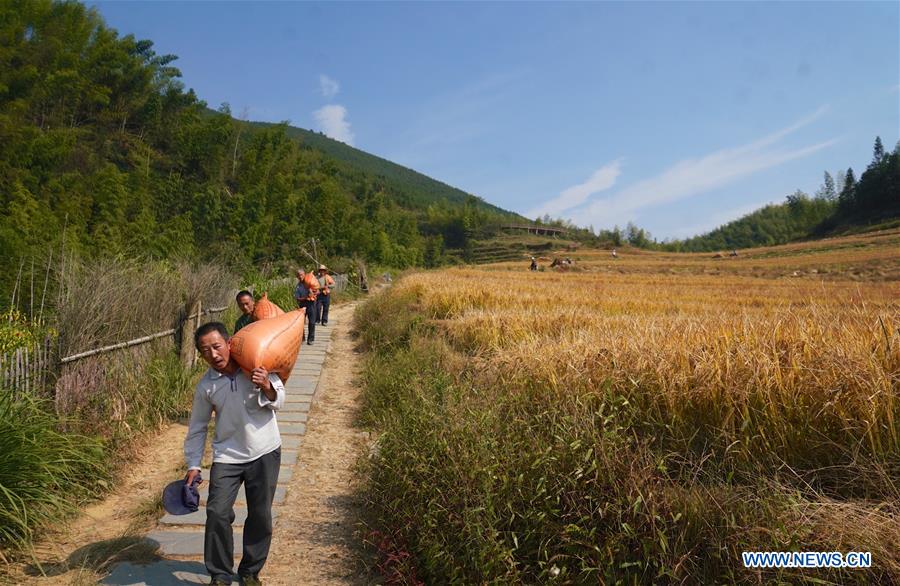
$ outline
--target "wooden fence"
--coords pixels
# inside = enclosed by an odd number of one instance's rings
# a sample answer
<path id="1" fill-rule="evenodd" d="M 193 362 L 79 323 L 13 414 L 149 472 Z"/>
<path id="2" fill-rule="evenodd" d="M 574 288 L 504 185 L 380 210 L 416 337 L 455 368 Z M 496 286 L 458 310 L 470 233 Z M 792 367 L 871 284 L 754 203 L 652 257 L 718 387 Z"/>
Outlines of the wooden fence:
<path id="1" fill-rule="evenodd" d="M 45 389 L 59 376 L 60 370 L 64 365 L 72 363 L 84 358 L 145 344 L 166 336 L 174 336 L 179 328 L 174 328 L 135 339 L 70 355 L 57 360 L 58 352 L 55 339 L 49 336 L 36 346 L 20 348 L 10 353 L 0 356 L 0 389 L 10 390 L 16 393 L 31 393 Z M 199 302 L 193 306 L 191 313 L 181 322 L 181 328 L 184 332 L 181 342 L 182 350 L 182 359 L 189 367 L 197 358 L 193 347 L 192 334 L 193 330 L 200 325 L 200 321 L 203 316 L 225 311 L 228 307 L 210 308 L 202 311 Z"/>
<path id="2" fill-rule="evenodd" d="M 181 360 L 188 367 L 198 359 L 193 344 L 193 331 L 200 325 L 202 316 L 224 312 L 228 306 L 202 310 L 198 301 L 187 313 L 179 328 L 174 328 L 111 345 L 81 352 L 60 358 L 54 338 L 48 337 L 34 347 L 20 348 L 13 352 L 0 356 L 0 388 L 19 393 L 27 393 L 45 389 L 59 376 L 62 367 L 87 357 L 145 344 L 167 336 L 175 336 L 180 328 L 182 332 L 181 340 L 176 341 L 181 350 Z M 358 286 L 350 280 L 346 274 L 335 274 L 335 291 L 343 291 L 350 285 Z M 288 283 L 293 280 L 285 279 Z"/>
<path id="3" fill-rule="evenodd" d="M 53 362 L 53 346 L 54 340 L 49 336 L 33 347 L 23 347 L 4 355 L 0 355 L 0 388 L 9 389 L 23 393 L 28 393 L 46 387 Z"/>
<path id="4" fill-rule="evenodd" d="M 333 277 L 335 284 L 333 288 L 334 292 L 341 292 L 345 290 L 349 282 L 347 274 L 334 274 Z"/>

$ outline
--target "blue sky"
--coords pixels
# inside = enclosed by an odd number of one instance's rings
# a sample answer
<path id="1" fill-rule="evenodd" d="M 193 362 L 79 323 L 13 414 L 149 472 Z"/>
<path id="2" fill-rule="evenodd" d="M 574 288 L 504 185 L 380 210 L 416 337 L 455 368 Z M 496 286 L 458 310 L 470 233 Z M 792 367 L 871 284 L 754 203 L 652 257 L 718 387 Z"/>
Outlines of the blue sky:
<path id="1" fill-rule="evenodd" d="M 314 129 L 478 195 L 495 204 L 532 217 L 546 213 L 599 229 L 634 221 L 660 239 L 693 236 L 801 189 L 813 194 L 827 169 L 833 173 L 852 165 L 858 176 L 868 163 L 876 134 L 891 150 L 900 136 L 900 2 L 770 2 L 495 3 L 93 2 L 112 28 L 154 41 L 157 53 L 175 53 L 186 84 L 213 107 L 228 101 L 234 114 Z"/>

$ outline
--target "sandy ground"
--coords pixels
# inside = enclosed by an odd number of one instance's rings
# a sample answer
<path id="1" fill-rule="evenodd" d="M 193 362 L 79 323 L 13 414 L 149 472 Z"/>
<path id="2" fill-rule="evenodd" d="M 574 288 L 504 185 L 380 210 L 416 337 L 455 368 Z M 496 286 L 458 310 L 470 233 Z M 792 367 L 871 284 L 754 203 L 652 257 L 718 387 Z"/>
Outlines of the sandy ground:
<path id="1" fill-rule="evenodd" d="M 355 303 L 335 306 L 331 313 L 337 330 L 332 333 L 332 345 L 322 373 L 322 385 L 311 409 L 308 428 L 300 448 L 298 463 L 275 529 L 270 558 L 261 576 L 267 584 L 371 584 L 378 580 L 366 570 L 365 556 L 355 535 L 356 524 L 361 511 L 355 493 L 354 465 L 359 453 L 366 449 L 368 434 L 353 427 L 359 391 L 356 380 L 361 364 L 349 332 Z M 154 526 L 161 512 L 159 495 L 166 484 L 183 473 L 182 443 L 186 432 L 185 422 L 169 425 L 156 434 L 151 434 L 135 448 L 133 461 L 109 497 L 86 508 L 81 515 L 36 546 L 30 562 L 8 568 L 0 577 L 0 583 L 27 584 L 93 584 L 105 574 L 104 569 L 112 562 L 120 560 L 151 561 L 157 556 L 141 543 L 141 537 Z"/>

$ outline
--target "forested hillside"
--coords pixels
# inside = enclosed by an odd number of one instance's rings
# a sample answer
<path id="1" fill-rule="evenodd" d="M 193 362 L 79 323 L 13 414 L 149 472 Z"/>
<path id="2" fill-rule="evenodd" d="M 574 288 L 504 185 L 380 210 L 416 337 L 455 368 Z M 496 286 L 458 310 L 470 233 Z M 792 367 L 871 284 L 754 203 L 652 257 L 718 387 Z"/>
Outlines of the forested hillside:
<path id="1" fill-rule="evenodd" d="M 150 258 L 218 259 L 239 270 L 265 263 L 299 260 L 298 244 L 312 237 L 321 241 L 330 258 L 353 256 L 395 266 L 440 264 L 445 246 L 463 247 L 467 238 L 479 227 L 518 218 L 454 188 L 318 135 L 281 125 L 252 125 L 233 119 L 226 105 L 211 113 L 204 102 L 182 83 L 172 55 L 157 55 L 151 41 L 118 34 L 94 11 L 78 3 L 28 0 L 0 3 L 0 199 L 4 212 L 0 220 L 0 293 L 8 293 L 23 261 L 63 249 L 81 255 L 123 255 Z"/>
<path id="2" fill-rule="evenodd" d="M 343 163 L 342 168 L 351 173 L 358 173 L 377 178 L 389 189 L 389 193 L 395 202 L 406 207 L 423 208 L 440 201 L 461 205 L 469 203 L 487 211 L 502 214 L 511 219 L 525 221 L 525 218 L 492 205 L 480 199 L 472 201 L 470 194 L 390 161 L 358 149 L 314 131 L 287 125 L 285 129 L 288 136 L 299 140 L 302 145 L 322 152 Z M 276 126 L 270 123 L 250 122 L 251 126 L 262 128 Z"/>
<path id="3" fill-rule="evenodd" d="M 876 137 L 871 162 L 858 180 L 852 168 L 837 174 L 836 178 L 825 171 L 823 183 L 813 196 L 798 191 L 787 197 L 785 203 L 767 206 L 700 236 L 661 245 L 664 249 L 684 251 L 706 251 L 776 245 L 797 240 L 828 236 L 850 229 L 861 229 L 881 225 L 900 218 L 900 142 L 893 152 L 886 153 L 880 137 Z"/>

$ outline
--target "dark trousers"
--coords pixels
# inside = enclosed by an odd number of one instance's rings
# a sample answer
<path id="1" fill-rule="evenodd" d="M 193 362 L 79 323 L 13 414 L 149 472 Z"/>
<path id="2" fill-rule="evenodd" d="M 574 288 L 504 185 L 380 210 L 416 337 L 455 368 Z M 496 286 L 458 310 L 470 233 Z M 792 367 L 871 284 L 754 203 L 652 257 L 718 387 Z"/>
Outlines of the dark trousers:
<path id="1" fill-rule="evenodd" d="M 243 555 L 237 572 L 243 576 L 255 575 L 260 572 L 268 556 L 272 535 L 272 507 L 279 473 L 281 449 L 279 448 L 251 462 L 240 464 L 213 463 L 210 474 L 210 488 L 206 506 L 207 516 L 205 535 L 204 560 L 211 578 L 230 583 L 232 578 L 234 551 L 232 524 L 235 518 L 234 505 L 241 482 L 245 487 L 248 515 L 243 527 Z"/>
<path id="2" fill-rule="evenodd" d="M 315 337 L 315 326 L 318 304 L 316 300 L 311 301 L 307 300 L 298 303 L 298 307 L 306 310 L 306 315 L 308 323 L 308 340 L 313 341 Z"/>
<path id="3" fill-rule="evenodd" d="M 325 325 L 328 321 L 328 315 L 330 304 L 330 294 L 328 295 L 320 295 L 317 300 L 316 322 Z"/>

